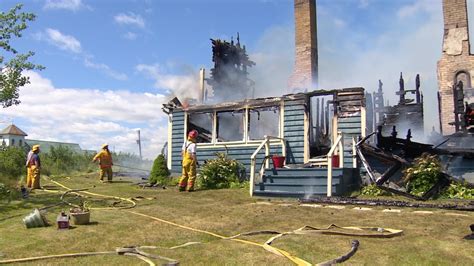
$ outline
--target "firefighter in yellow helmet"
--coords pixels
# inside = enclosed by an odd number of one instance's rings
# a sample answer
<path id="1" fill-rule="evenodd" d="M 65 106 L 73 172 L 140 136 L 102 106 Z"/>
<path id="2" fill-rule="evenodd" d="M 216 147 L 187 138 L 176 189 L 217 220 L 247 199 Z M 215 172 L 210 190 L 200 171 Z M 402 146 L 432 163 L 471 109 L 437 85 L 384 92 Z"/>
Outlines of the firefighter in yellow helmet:
<path id="1" fill-rule="evenodd" d="M 112 168 L 113 163 L 112 156 L 108 148 L 108 144 L 103 144 L 102 146 L 102 150 L 94 156 L 93 161 L 94 162 L 99 161 L 100 171 L 100 181 L 104 183 L 104 178 L 106 174 L 107 176 L 107 182 L 111 182 L 112 180 L 113 175 Z"/>
<path id="2" fill-rule="evenodd" d="M 26 182 L 27 188 L 36 189 L 42 188 L 40 186 L 40 176 L 41 164 L 39 154 L 40 150 L 40 146 L 38 145 L 33 145 L 32 149 L 31 150 L 28 154 L 26 163 L 27 171 L 27 180 Z"/>
<path id="3" fill-rule="evenodd" d="M 191 130 L 188 134 L 187 140 L 183 143 L 182 150 L 182 175 L 179 181 L 179 191 L 184 191 L 187 189 L 188 192 L 194 191 L 194 183 L 196 179 L 196 167 L 197 163 L 196 152 L 196 140 L 199 133 L 195 130 Z"/>

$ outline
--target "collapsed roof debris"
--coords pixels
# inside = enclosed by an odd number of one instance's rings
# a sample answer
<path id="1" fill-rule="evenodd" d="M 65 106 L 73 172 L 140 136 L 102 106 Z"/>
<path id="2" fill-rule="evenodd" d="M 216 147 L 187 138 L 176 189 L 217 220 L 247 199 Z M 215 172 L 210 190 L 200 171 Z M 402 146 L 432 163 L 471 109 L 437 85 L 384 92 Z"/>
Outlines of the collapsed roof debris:
<path id="1" fill-rule="evenodd" d="M 427 200 L 440 192 L 441 190 L 452 182 L 466 181 L 453 177 L 447 173 L 447 167 L 450 166 L 446 164 L 439 180 L 432 188 L 427 191 L 420 197 L 409 193 L 400 188 L 396 184 L 391 182 L 389 186 L 385 185 L 390 179 L 395 177 L 398 172 L 402 169 L 412 165 L 414 159 L 425 153 L 437 155 L 462 156 L 474 158 L 474 149 L 456 149 L 438 148 L 447 141 L 435 146 L 428 144 L 420 143 L 411 141 L 411 132 L 409 129 L 405 139 L 397 138 L 398 134 L 394 125 L 390 137 L 386 137 L 382 135 L 381 125 L 378 130 L 369 135 L 357 143 L 356 148 L 357 153 L 361 160 L 370 178 L 370 181 L 375 184 L 380 188 L 389 192 L 418 200 Z M 377 178 L 375 172 L 366 158 L 366 156 L 372 157 L 380 161 L 391 166 Z M 376 147 L 367 144 L 366 141 L 376 133 Z"/>

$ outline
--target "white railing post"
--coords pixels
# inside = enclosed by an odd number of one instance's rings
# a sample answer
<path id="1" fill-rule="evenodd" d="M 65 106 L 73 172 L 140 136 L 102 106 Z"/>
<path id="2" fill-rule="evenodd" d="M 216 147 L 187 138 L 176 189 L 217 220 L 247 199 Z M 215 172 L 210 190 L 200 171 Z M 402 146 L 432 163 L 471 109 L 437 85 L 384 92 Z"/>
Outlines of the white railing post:
<path id="1" fill-rule="evenodd" d="M 327 166 L 327 197 L 331 197 L 332 195 L 332 159 L 333 155 L 329 154 L 327 158 L 328 159 Z"/>
<path id="2" fill-rule="evenodd" d="M 357 168 L 357 159 L 356 144 L 354 136 L 352 139 L 352 154 L 353 168 Z"/>
<path id="3" fill-rule="evenodd" d="M 341 137 L 340 141 L 338 145 L 339 153 L 339 168 L 343 168 L 344 166 L 344 142 L 342 134 L 343 133 L 339 131 L 338 134 L 338 136 L 342 136 Z"/>
<path id="4" fill-rule="evenodd" d="M 286 143 L 284 139 L 280 139 L 282 147 L 282 156 L 285 157 L 284 161 L 284 165 L 286 165 Z"/>
<path id="5" fill-rule="evenodd" d="M 263 169 L 265 168 L 269 168 L 269 158 L 268 158 L 270 154 L 270 140 L 273 139 L 280 140 L 282 145 L 282 155 L 286 157 L 286 144 L 284 138 L 274 137 L 265 135 L 264 138 L 265 138 L 262 142 L 257 148 L 251 156 L 250 175 L 250 196 L 253 196 L 254 190 L 255 180 L 256 158 L 257 155 L 261 149 L 265 146 L 265 154 L 266 158 L 264 164 L 262 164 L 262 168 L 259 173 L 261 177 L 263 174 Z"/>
<path id="6" fill-rule="evenodd" d="M 337 148 L 339 148 L 339 158 L 341 161 L 340 157 L 341 152 L 343 145 L 341 148 L 342 139 L 343 137 L 341 132 L 339 132 L 337 137 L 330 150 L 327 155 L 327 197 L 331 197 L 332 195 L 332 169 L 333 165 L 332 158 L 336 155 L 334 155 Z"/>
<path id="7" fill-rule="evenodd" d="M 270 137 L 265 135 L 265 165 L 266 168 L 269 168 L 269 158 L 268 160 L 270 153 Z"/>
<path id="8" fill-rule="evenodd" d="M 250 196 L 253 196 L 254 189 L 255 169 L 255 158 L 252 158 L 251 156 L 250 176 L 249 184 L 250 186 Z"/>

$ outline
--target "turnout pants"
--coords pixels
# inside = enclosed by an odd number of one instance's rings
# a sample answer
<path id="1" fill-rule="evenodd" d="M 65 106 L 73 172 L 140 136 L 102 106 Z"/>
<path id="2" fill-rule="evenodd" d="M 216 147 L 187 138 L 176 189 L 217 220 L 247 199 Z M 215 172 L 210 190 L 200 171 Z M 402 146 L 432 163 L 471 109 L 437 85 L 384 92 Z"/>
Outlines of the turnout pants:
<path id="1" fill-rule="evenodd" d="M 190 191 L 194 190 L 194 185 L 196 178 L 196 161 L 190 158 L 185 158 L 183 159 L 182 166 L 182 175 L 179 181 L 179 189 L 182 190 L 186 190 Z"/>
<path id="2" fill-rule="evenodd" d="M 103 181 L 104 181 L 104 177 L 107 176 L 107 181 L 112 181 L 113 176 L 112 167 L 106 167 L 104 168 L 100 168 L 100 180 Z"/>
<path id="3" fill-rule="evenodd" d="M 40 185 L 40 168 L 35 165 L 31 165 L 27 167 L 27 177 L 26 184 L 28 188 L 37 189 L 41 188 Z"/>

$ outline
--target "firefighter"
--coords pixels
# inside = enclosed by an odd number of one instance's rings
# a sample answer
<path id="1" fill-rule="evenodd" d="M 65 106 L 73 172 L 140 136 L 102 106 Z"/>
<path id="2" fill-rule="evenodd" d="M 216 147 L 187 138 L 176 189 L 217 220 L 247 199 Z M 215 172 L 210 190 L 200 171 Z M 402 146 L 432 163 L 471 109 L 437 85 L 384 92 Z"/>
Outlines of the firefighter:
<path id="1" fill-rule="evenodd" d="M 34 189 L 40 189 L 40 176 L 41 164 L 39 154 L 40 150 L 40 146 L 38 145 L 33 145 L 33 146 L 31 150 L 28 154 L 26 162 L 27 172 L 27 188 Z"/>
<path id="2" fill-rule="evenodd" d="M 103 182 L 112 182 L 113 173 L 112 171 L 112 167 L 113 163 L 112 156 L 108 148 L 108 144 L 103 144 L 101 148 L 103 149 L 100 152 L 95 155 L 92 161 L 94 162 L 99 161 L 100 171 L 100 181 Z M 104 181 L 104 178 L 106 174 L 107 176 L 107 181 Z"/>
<path id="3" fill-rule="evenodd" d="M 198 134 L 197 130 L 192 130 L 188 133 L 188 137 L 186 141 L 184 141 L 182 148 L 182 175 L 179 181 L 179 191 L 184 191 L 187 189 L 188 193 L 194 191 L 194 183 L 196 179 L 196 168 L 197 164 L 196 151 L 196 141 Z"/>

